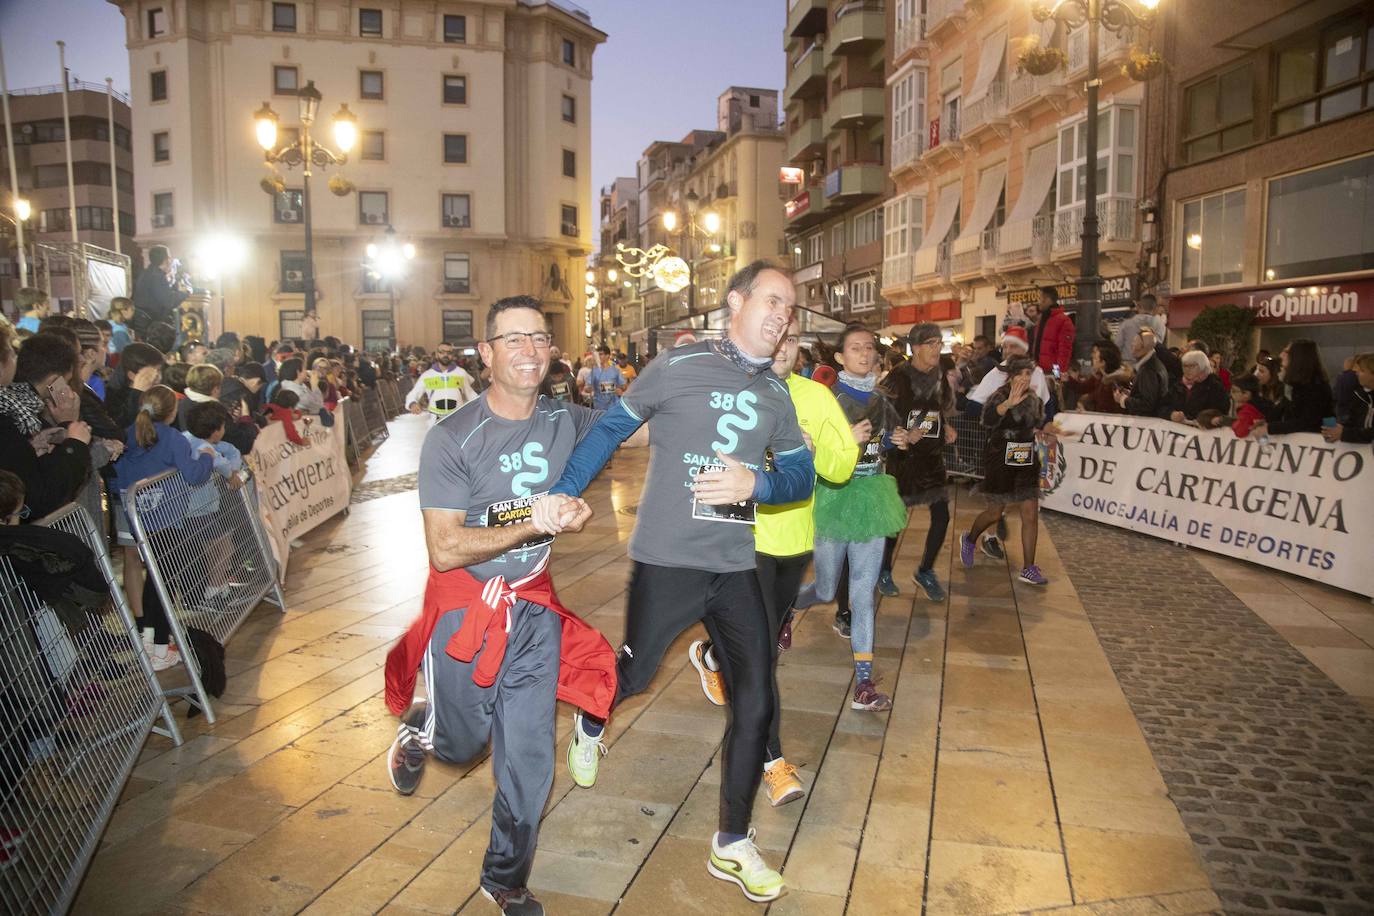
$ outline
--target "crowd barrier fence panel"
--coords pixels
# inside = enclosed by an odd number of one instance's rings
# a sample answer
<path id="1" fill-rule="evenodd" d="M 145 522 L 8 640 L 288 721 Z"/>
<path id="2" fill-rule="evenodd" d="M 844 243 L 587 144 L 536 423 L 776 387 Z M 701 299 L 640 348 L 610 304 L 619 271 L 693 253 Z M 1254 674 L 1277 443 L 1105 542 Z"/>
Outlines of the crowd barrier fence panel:
<path id="1" fill-rule="evenodd" d="M 122 614 L 71 610 L 61 617 L 17 576 L 7 558 L 0 558 L 0 743 L 0 826 L 5 844 L 0 853 L 0 912 L 30 914 L 66 914 L 127 780 L 157 719 L 162 716 L 176 734 L 164 696 L 131 620 Z M 76 506 L 82 518 L 59 520 L 53 527 L 88 525 L 90 517 Z"/>
<path id="2" fill-rule="evenodd" d="M 341 399 L 340 405 L 345 427 L 345 455 L 351 467 L 359 468 L 365 460 L 364 455 L 370 443 L 370 434 L 361 403 L 351 396 Z"/>
<path id="3" fill-rule="evenodd" d="M 376 389 L 368 389 L 363 392 L 362 403 L 363 411 L 370 437 L 374 443 L 379 443 L 388 437 L 387 421 L 382 406 L 380 397 Z"/>
<path id="4" fill-rule="evenodd" d="M 178 471 L 173 470 L 139 481 L 126 493 L 131 525 L 145 566 L 168 616 L 172 634 L 186 667 L 191 686 L 173 690 L 199 707 L 212 724 L 216 719 L 187 634 L 193 627 L 210 635 L 223 646 L 262 600 L 269 600 L 285 611 L 285 602 L 278 583 L 276 565 L 251 494 L 255 486 L 251 478 L 235 489 L 217 473 L 199 487 L 191 487 Z"/>
<path id="5" fill-rule="evenodd" d="M 951 477 L 981 480 L 985 477 L 984 456 L 988 432 L 979 419 L 962 416 L 955 416 L 947 421 L 957 434 L 956 442 L 944 445 L 944 456 L 947 469 Z"/>
<path id="6" fill-rule="evenodd" d="M 402 413 L 402 406 L 397 387 L 394 381 L 389 379 L 379 379 L 376 385 L 386 417 L 393 418 Z"/>

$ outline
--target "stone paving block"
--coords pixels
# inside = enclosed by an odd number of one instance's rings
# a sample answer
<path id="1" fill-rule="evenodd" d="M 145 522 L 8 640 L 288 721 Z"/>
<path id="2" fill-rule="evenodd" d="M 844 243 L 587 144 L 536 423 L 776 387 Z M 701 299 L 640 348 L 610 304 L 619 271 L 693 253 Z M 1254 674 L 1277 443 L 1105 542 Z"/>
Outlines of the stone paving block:
<path id="1" fill-rule="evenodd" d="M 869 803 L 869 788 L 872 784 L 877 767 L 877 757 L 865 754 L 842 753 L 832 749 L 826 756 L 807 801 L 804 818 L 804 832 L 816 826 L 841 826 L 856 827 L 864 822 Z"/>
<path id="2" fill-rule="evenodd" d="M 736 885 L 713 877 L 706 870 L 709 848 L 699 840 L 695 841 L 667 835 L 663 837 L 625 894 L 617 912 L 628 914 L 657 914 L 682 916 L 758 916 L 760 906 L 746 899 Z"/>
<path id="3" fill-rule="evenodd" d="M 850 895 L 848 912 L 868 916 L 916 916 L 920 915 L 924 886 L 924 871 L 870 864 L 866 861 L 866 851 L 861 849 L 859 862 L 855 872 Z M 924 850 L 922 850 L 922 870 L 924 867 Z"/>
<path id="4" fill-rule="evenodd" d="M 862 832 L 856 827 L 812 823 L 808 808 L 783 868 L 783 873 L 790 889 L 843 897 L 847 896 Z"/>
<path id="5" fill-rule="evenodd" d="M 401 908 L 405 911 L 423 913 L 453 914 L 459 910 L 477 890 L 479 879 L 480 858 L 475 867 L 460 876 L 446 870 L 437 870 L 432 866 L 419 873 L 393 898 L 385 912 L 391 912 L 393 907 Z"/>
<path id="6" fill-rule="evenodd" d="M 930 813 L 927 805 L 893 805 L 872 806 L 864 824 L 859 860 L 861 870 L 865 865 L 888 867 L 910 871 L 924 871 L 927 845 L 929 839 Z"/>
<path id="7" fill-rule="evenodd" d="M 1049 780 L 1044 770 L 1027 770 L 960 763 L 947 763 L 942 760 L 936 775 L 934 817 L 931 836 L 937 839 L 984 846 L 1007 846 L 1059 853 L 1061 848 Z"/>
<path id="8" fill-rule="evenodd" d="M 1064 858 L 1061 854 L 1030 850 L 975 845 L 945 841 L 933 841 L 931 847 L 927 887 L 927 912 L 945 914 L 983 914 L 1006 913 L 1066 905 L 1072 902 Z"/>
<path id="9" fill-rule="evenodd" d="M 320 888 L 304 885 L 276 876 L 268 876 L 231 865 L 221 865 L 201 878 L 177 896 L 177 902 L 197 912 L 222 916 L 237 916 L 244 913 L 264 914 L 285 916 L 299 912 L 320 893 Z"/>
<path id="10" fill-rule="evenodd" d="M 540 828 L 539 843 L 540 857 L 546 852 L 560 853 L 570 857 L 636 866 L 643 860 L 674 814 L 674 807 L 632 799 L 599 797 L 592 793 L 581 793 L 565 799 L 545 818 Z"/>
<path id="11" fill-rule="evenodd" d="M 1184 891 L 1209 889 L 1210 884 L 1191 841 L 1185 837 L 1169 837 L 1064 825 L 1063 832 L 1072 885 L 1079 901 L 1103 900 Z"/>
<path id="12" fill-rule="evenodd" d="M 846 911 L 846 901 L 845 897 L 789 889 L 785 895 L 769 906 L 768 913 L 772 916 L 842 916 Z"/>
<path id="13" fill-rule="evenodd" d="M 957 755 L 976 752 L 991 752 L 999 755 L 1033 760 L 1038 764 L 1043 762 L 1044 750 L 1038 718 L 1033 714 L 990 709 L 977 709 L 953 707 L 945 710 L 940 722 L 941 754 Z"/>
<path id="14" fill-rule="evenodd" d="M 961 707 L 979 709 L 993 709 L 1012 712 L 1034 713 L 1034 700 L 1030 678 L 1025 671 L 949 665 L 945 670 L 944 707 Z"/>
<path id="15" fill-rule="evenodd" d="M 618 900 L 639 869 L 639 862 L 625 863 L 608 859 L 566 854 L 541 847 L 537 853 L 529 886 L 537 893 L 547 890 L 567 895 L 611 902 Z"/>
<path id="16" fill-rule="evenodd" d="M 315 754 L 289 747 L 270 755 L 229 780 L 224 785 L 224 792 L 295 807 L 303 806 L 359 767 L 358 761 L 326 754 Z"/>

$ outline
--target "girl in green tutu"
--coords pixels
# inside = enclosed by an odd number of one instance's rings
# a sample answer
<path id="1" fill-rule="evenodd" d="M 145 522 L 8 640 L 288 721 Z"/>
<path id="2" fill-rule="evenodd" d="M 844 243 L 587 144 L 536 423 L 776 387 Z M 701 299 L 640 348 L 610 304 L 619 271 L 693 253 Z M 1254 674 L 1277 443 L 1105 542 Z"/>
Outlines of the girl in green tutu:
<path id="1" fill-rule="evenodd" d="M 881 571 L 885 538 L 906 528 L 906 511 L 894 478 L 884 473 L 883 455 L 889 449 L 906 445 L 906 432 L 891 402 L 876 387 L 879 358 L 873 333 L 859 325 L 849 325 L 842 334 L 835 356 L 842 369 L 832 390 L 850 422 L 861 453 L 852 478 L 841 485 L 818 479 L 815 495 L 815 582 L 803 588 L 795 606 L 833 601 L 846 558 L 849 565 L 849 592 L 852 614 L 850 638 L 856 671 L 856 685 L 852 703 L 854 709 L 878 710 L 891 708 L 891 698 L 877 691 L 872 674 L 876 585 Z"/>

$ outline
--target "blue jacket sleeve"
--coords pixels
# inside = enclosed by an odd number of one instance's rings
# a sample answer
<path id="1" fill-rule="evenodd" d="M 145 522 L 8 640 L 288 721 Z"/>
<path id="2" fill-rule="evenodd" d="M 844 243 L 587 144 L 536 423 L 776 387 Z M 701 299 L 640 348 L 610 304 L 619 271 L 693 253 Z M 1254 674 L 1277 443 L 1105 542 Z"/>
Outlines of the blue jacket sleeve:
<path id="1" fill-rule="evenodd" d="M 607 410 L 580 441 L 569 458 L 562 475 L 550 492 L 556 494 L 579 496 L 610 459 L 619 445 L 637 430 L 643 421 L 633 416 L 618 400 L 611 408 Z"/>
<path id="2" fill-rule="evenodd" d="M 815 481 L 814 459 L 808 448 L 803 447 L 774 455 L 775 470 L 771 472 L 760 472 L 755 475 L 756 480 L 753 498 L 757 503 L 778 505 L 798 502 L 806 499 L 811 495 Z"/>
<path id="3" fill-rule="evenodd" d="M 210 455 L 193 451 L 189 442 L 181 435 L 170 431 L 165 434 L 170 439 L 173 459 L 176 467 L 189 485 L 196 486 L 205 482 L 213 472 L 214 462 Z"/>

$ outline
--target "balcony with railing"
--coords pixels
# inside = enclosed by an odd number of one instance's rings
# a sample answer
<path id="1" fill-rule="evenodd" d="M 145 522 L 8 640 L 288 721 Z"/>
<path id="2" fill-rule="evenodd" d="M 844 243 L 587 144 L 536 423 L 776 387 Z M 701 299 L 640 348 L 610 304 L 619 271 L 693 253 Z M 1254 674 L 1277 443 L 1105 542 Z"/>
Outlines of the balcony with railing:
<path id="1" fill-rule="evenodd" d="M 790 0 L 786 26 L 788 35 L 795 37 L 809 36 L 825 30 L 827 15 L 827 0 Z"/>
<path id="2" fill-rule="evenodd" d="M 980 249 L 976 247 L 970 249 L 951 253 L 950 275 L 955 278 L 963 279 L 979 275 L 982 269 L 982 258 Z"/>
<path id="3" fill-rule="evenodd" d="M 1106 29 L 1099 29 L 1099 73 L 1106 73 L 1105 68 L 1110 64 L 1124 61 L 1130 49 L 1130 43 L 1117 33 Z M 1086 71 L 1088 64 L 1088 29 L 1094 27 L 1089 25 L 1077 28 L 1069 33 L 1067 44 L 1067 75 L 1075 75 Z"/>
<path id="4" fill-rule="evenodd" d="M 1099 249 L 1121 250 L 1138 244 L 1139 236 L 1137 200 L 1132 197 L 1114 197 L 1098 200 L 1097 205 L 1099 240 Z M 1070 258 L 1081 250 L 1082 225 L 1085 208 L 1082 203 L 1070 208 L 1059 210 L 1054 217 L 1053 256 L 1057 258 Z"/>
<path id="5" fill-rule="evenodd" d="M 825 89 L 824 50 L 818 39 L 806 47 L 792 63 L 785 88 L 785 98 L 787 102 L 799 98 L 808 98 L 824 95 Z"/>
<path id="6" fill-rule="evenodd" d="M 1001 228 L 997 227 L 985 230 L 982 234 L 980 244 L 980 266 L 982 274 L 988 275 L 996 272 L 998 264 L 998 252 L 1000 244 Z"/>
<path id="7" fill-rule="evenodd" d="M 911 285 L 914 273 L 914 254 L 909 252 L 884 259 L 883 263 L 881 281 L 881 290 L 885 298 L 891 292 Z"/>
<path id="8" fill-rule="evenodd" d="M 916 130 L 904 137 L 895 139 L 892 148 L 892 171 L 894 175 L 914 168 L 926 150 L 926 136 L 924 131 Z"/>
<path id="9" fill-rule="evenodd" d="M 840 129 L 876 124 L 886 117 L 886 99 L 885 90 L 880 87 L 860 87 L 845 89 L 832 97 L 824 115 L 824 128 L 826 135 Z"/>
<path id="10" fill-rule="evenodd" d="M 926 37 L 933 41 L 942 41 L 947 33 L 952 34 L 963 29 L 966 22 L 965 0 L 929 0 L 926 16 Z"/>
<path id="11" fill-rule="evenodd" d="M 921 158 L 937 165 L 947 155 L 953 159 L 962 158 L 964 147 L 961 141 L 960 119 L 956 117 L 952 119 L 941 117 L 929 123 L 926 127 L 926 146 Z"/>
<path id="12" fill-rule="evenodd" d="M 833 210 L 846 208 L 862 200 L 882 194 L 887 184 L 886 168 L 875 163 L 856 162 L 840 166 L 826 176 L 823 187 L 825 210 Z"/>
<path id="13" fill-rule="evenodd" d="M 925 43 L 925 30 L 926 16 L 916 12 L 910 19 L 896 25 L 893 34 L 893 59 L 896 63 L 907 53 L 919 47 Z"/>
<path id="14" fill-rule="evenodd" d="M 1009 81 L 1007 89 L 1007 111 L 1013 113 L 1030 108 L 1038 103 L 1043 102 L 1053 105 L 1067 97 L 1066 74 L 1061 68 L 1047 74 L 1036 76 L 1020 71 Z"/>
<path id="15" fill-rule="evenodd" d="M 792 133 L 787 139 L 786 150 L 787 159 L 794 163 L 824 149 L 825 131 L 823 123 L 819 116 L 802 121 L 797 130 Z"/>
<path id="16" fill-rule="evenodd" d="M 918 287 L 933 287 L 949 283 L 951 278 L 952 260 L 951 242 L 947 240 L 939 243 L 934 249 L 920 249 L 913 255 L 912 284 Z"/>
<path id="17" fill-rule="evenodd" d="M 881 48 L 887 37 L 885 5 L 881 0 L 851 0 L 838 8 L 826 39 L 826 55 L 863 53 Z"/>
<path id="18" fill-rule="evenodd" d="M 1035 265 L 1042 266 L 1049 263 L 1055 228 L 1055 215 L 1047 212 L 1028 220 L 1005 224 L 1000 231 L 997 264 L 1000 269 L 1005 269 Z"/>
<path id="19" fill-rule="evenodd" d="M 985 94 L 965 106 L 962 113 L 962 139 L 974 141 L 984 132 L 1007 124 L 1007 84 L 1001 80 L 990 84 Z"/>

